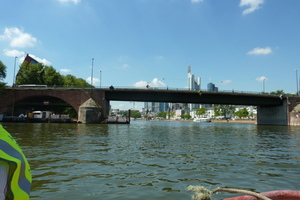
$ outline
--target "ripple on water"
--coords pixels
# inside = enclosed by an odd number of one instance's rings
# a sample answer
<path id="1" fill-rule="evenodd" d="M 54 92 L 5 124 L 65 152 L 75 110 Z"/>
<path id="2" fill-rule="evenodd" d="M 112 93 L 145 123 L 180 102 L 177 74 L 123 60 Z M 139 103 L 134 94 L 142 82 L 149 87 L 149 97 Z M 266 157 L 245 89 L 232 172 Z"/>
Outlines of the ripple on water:
<path id="1" fill-rule="evenodd" d="M 51 199 L 73 200 L 112 199 L 142 199 L 146 200 L 159 199 L 167 200 L 180 199 L 190 199 L 191 193 L 186 190 L 187 185 L 201 185 L 212 189 L 225 186 L 230 187 L 245 188 L 255 191 L 264 191 L 282 189 L 299 190 L 300 171 L 299 167 L 300 161 L 300 128 L 258 126 L 251 124 L 225 124 L 178 122 L 133 122 L 129 125 L 95 125 L 73 124 L 28 124 L 12 126 L 6 125 L 10 133 L 17 133 L 18 141 L 31 165 L 33 175 L 32 200 Z M 231 195 L 221 194 L 220 199 Z"/>

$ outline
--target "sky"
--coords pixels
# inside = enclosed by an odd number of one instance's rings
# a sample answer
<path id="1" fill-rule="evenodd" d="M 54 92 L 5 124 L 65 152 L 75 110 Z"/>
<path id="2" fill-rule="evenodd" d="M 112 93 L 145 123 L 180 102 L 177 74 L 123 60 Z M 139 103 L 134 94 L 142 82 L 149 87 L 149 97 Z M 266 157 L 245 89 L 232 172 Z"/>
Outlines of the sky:
<path id="1" fill-rule="evenodd" d="M 47 66 L 52 66 L 63 75 L 71 74 L 91 82 L 92 77 L 94 87 L 108 87 L 112 85 L 117 88 L 145 88 L 147 84 L 151 87 L 187 89 L 187 83 L 188 65 L 194 75 L 201 78 L 201 89 L 207 89 L 207 84 L 211 82 L 221 91 L 271 92 L 281 90 L 287 93 L 297 93 L 297 78 L 300 71 L 300 0 L 294 0 L 116 0 L 12 0 L 8 1 L 0 1 L 0 59 L 7 67 L 7 76 L 3 81 L 12 86 L 15 66 L 17 71 L 27 53 Z M 139 109 L 143 107 L 140 103 L 124 102 L 112 102 L 113 108 L 124 109 L 132 108 Z"/>

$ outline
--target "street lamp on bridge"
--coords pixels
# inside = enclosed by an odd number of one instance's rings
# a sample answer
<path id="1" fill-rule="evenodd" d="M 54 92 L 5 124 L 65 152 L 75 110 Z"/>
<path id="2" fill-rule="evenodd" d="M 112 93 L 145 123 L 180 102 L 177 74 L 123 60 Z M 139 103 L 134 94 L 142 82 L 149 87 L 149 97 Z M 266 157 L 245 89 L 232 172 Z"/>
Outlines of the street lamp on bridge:
<path id="1" fill-rule="evenodd" d="M 93 66 L 94 58 L 92 58 L 92 64 L 91 77 L 91 88 L 93 85 Z"/>
<path id="2" fill-rule="evenodd" d="M 296 86 L 297 90 L 296 94 L 298 97 L 299 91 L 298 85 L 299 87 L 298 82 L 298 76 L 297 69 L 295 70 L 296 72 Z"/>
<path id="3" fill-rule="evenodd" d="M 16 61 L 17 57 L 15 57 L 14 65 L 14 69 L 13 80 L 13 89 L 15 87 L 15 83 L 16 79 L 15 75 L 16 67 Z"/>
<path id="4" fill-rule="evenodd" d="M 14 66 L 13 82 L 13 101 L 12 108 L 12 112 L 11 116 L 14 116 L 14 112 L 15 100 L 15 84 L 16 78 L 15 77 L 16 65 L 16 61 L 17 57 L 15 57 Z"/>
<path id="5" fill-rule="evenodd" d="M 264 78 L 263 81 L 263 94 L 265 91 L 265 82 L 266 78 Z"/>
<path id="6" fill-rule="evenodd" d="M 102 76 L 102 71 L 100 69 L 100 87 L 101 89 Z"/>

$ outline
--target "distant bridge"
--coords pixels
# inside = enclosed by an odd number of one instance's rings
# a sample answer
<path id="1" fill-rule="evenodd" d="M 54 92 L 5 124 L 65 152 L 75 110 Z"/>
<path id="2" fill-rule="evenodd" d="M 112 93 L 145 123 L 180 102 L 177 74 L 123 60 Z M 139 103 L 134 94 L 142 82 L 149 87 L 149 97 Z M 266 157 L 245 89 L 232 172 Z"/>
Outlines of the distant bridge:
<path id="1" fill-rule="evenodd" d="M 202 91 L 159 89 L 116 89 L 102 88 L 98 89 L 92 88 L 45 88 L 41 89 L 23 88 L 12 88 L 6 90 L 5 94 L 0 94 L 0 113 L 5 113 L 9 109 L 13 109 L 13 106 L 29 98 L 38 99 L 41 101 L 50 101 L 51 105 L 51 98 L 56 98 L 62 100 L 74 108 L 78 112 L 80 111 L 80 107 L 91 98 L 97 105 L 101 106 L 101 119 L 106 118 L 109 112 L 109 105 L 110 101 L 128 101 L 151 102 L 189 103 L 202 104 L 219 104 L 242 105 L 251 105 L 258 106 L 258 124 L 266 124 L 289 125 L 288 111 L 292 109 L 288 108 L 287 97 L 271 95 L 236 92 L 214 92 Z M 296 99 L 293 106 L 297 105 Z M 293 97 L 288 99 L 292 101 Z"/>

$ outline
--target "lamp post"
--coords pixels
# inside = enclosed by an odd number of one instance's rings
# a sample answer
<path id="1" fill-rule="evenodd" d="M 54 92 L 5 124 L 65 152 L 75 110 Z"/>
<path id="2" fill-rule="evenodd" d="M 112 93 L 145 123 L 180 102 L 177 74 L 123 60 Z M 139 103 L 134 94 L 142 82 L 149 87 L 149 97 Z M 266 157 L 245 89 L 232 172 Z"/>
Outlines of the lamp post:
<path id="1" fill-rule="evenodd" d="M 15 57 L 14 65 L 14 69 L 13 80 L 13 89 L 15 86 L 16 77 L 15 79 L 16 64 L 16 61 L 17 57 Z"/>
<path id="2" fill-rule="evenodd" d="M 101 88 L 102 76 L 101 78 L 102 74 L 102 71 L 100 69 L 100 88 Z"/>
<path id="3" fill-rule="evenodd" d="M 299 87 L 298 82 L 298 76 L 297 69 L 295 70 L 296 72 L 296 86 L 297 90 L 296 94 L 298 97 L 299 91 L 298 85 Z"/>
<path id="4" fill-rule="evenodd" d="M 93 66 L 94 58 L 92 58 L 92 64 L 91 77 L 91 88 L 93 85 Z"/>
<path id="5" fill-rule="evenodd" d="M 12 108 L 12 112 L 11 116 L 14 116 L 14 112 L 15 100 L 15 75 L 16 65 L 16 61 L 17 57 L 15 57 L 14 66 L 13 82 L 13 101 Z"/>
<path id="6" fill-rule="evenodd" d="M 265 80 L 267 79 L 263 79 L 263 94 L 265 91 Z"/>

